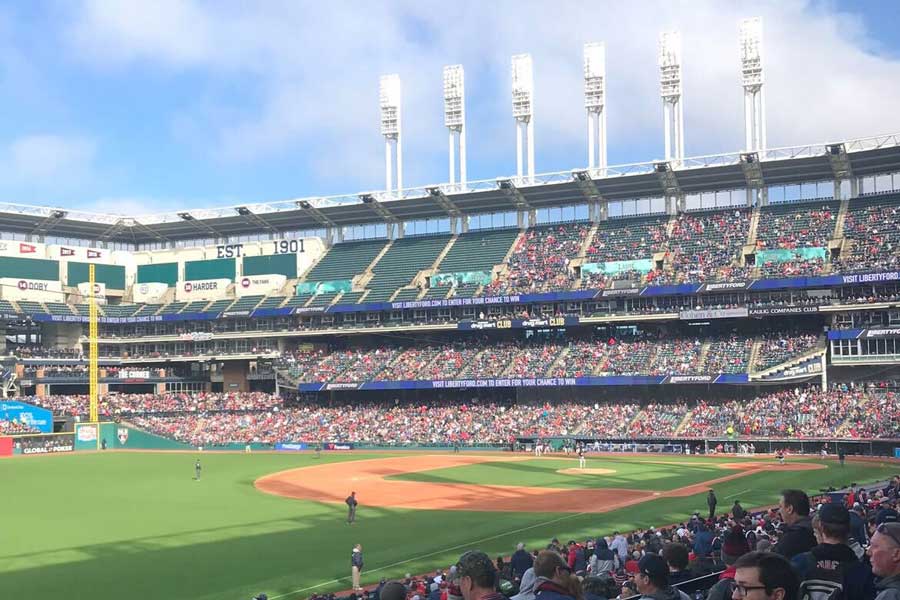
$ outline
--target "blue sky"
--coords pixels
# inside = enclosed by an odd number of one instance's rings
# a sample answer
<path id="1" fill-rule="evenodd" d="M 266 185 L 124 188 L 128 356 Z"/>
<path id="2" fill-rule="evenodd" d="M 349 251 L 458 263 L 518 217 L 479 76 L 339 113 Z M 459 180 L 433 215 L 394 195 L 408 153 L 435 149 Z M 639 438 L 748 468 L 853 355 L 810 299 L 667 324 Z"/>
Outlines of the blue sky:
<path id="1" fill-rule="evenodd" d="M 893 2 L 763 2 L 754 4 L 696 0 L 688 2 L 394 2 L 390 3 L 269 1 L 264 3 L 187 0 L 160 0 L 150 3 L 96 0 L 0 3 L 0 200 L 133 214 L 356 192 L 383 188 L 383 147 L 378 128 L 378 77 L 385 73 L 400 73 L 404 92 L 404 184 L 411 186 L 447 181 L 446 132 L 442 125 L 441 67 L 461 62 L 466 70 L 469 179 L 491 178 L 515 171 L 514 130 L 510 110 L 509 56 L 530 51 L 535 63 L 536 163 L 538 172 L 574 169 L 587 163 L 581 73 L 582 44 L 600 40 L 607 44 L 609 147 L 610 164 L 652 160 L 662 156 L 662 121 L 655 54 L 659 31 L 679 28 L 684 41 L 686 154 L 695 155 L 739 150 L 742 143 L 737 34 L 740 18 L 760 15 L 764 21 L 769 146 L 783 146 L 900 132 L 900 42 L 892 30 L 900 19 L 900 4 Z"/>

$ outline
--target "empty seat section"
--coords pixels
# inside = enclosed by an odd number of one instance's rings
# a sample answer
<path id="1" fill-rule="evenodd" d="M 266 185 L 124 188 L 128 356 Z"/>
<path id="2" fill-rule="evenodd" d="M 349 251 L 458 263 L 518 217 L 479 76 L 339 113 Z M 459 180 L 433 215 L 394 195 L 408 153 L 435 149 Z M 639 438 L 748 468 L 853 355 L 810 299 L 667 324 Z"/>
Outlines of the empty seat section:
<path id="1" fill-rule="evenodd" d="M 136 310 L 132 316 L 138 317 L 149 316 L 157 314 L 162 307 L 162 305 L 154 304 L 147 304 L 141 306 Z"/>
<path id="2" fill-rule="evenodd" d="M 318 294 L 313 297 L 308 306 L 315 307 L 321 307 L 330 305 L 334 300 L 338 294 L 332 292 L 328 292 L 323 294 Z"/>
<path id="3" fill-rule="evenodd" d="M 159 311 L 159 315 L 168 314 L 174 314 L 180 312 L 188 304 L 184 302 L 173 302 L 163 306 Z"/>
<path id="4" fill-rule="evenodd" d="M 245 296 L 236 300 L 233 304 L 228 305 L 224 308 L 220 309 L 222 311 L 232 312 L 237 311 L 250 311 L 254 310 L 263 298 L 263 296 L 255 295 L 251 296 Z"/>
<path id="5" fill-rule="evenodd" d="M 55 315 L 65 316 L 69 315 L 73 315 L 74 313 L 70 306 L 66 303 L 54 302 L 45 302 L 44 304 L 50 314 Z"/>
<path id="6" fill-rule="evenodd" d="M 371 240 L 359 242 L 348 242 L 335 244 L 326 254 L 309 272 L 304 280 L 310 282 L 317 281 L 342 280 L 352 279 L 355 275 L 363 273 L 388 242 L 384 240 Z"/>
<path id="7" fill-rule="evenodd" d="M 282 307 L 289 307 L 291 308 L 305 306 L 309 301 L 313 297 L 310 295 L 296 295 L 298 296 L 293 296 L 287 299 L 287 302 L 284 303 Z"/>
<path id="8" fill-rule="evenodd" d="M 120 318 L 133 316 L 137 310 L 138 310 L 144 307 L 140 305 L 130 304 L 118 304 L 114 305 L 103 305 L 100 307 L 103 314 L 108 317 L 113 317 Z"/>
<path id="9" fill-rule="evenodd" d="M 206 307 L 211 303 L 207 300 L 201 300 L 199 301 L 192 301 L 188 303 L 182 308 L 180 312 L 185 313 L 190 313 L 203 312 Z"/>
<path id="10" fill-rule="evenodd" d="M 71 307 L 75 314 L 83 316 L 89 316 L 90 308 L 88 304 L 72 304 Z M 98 315 L 102 315 L 102 305 L 98 305 Z"/>
<path id="11" fill-rule="evenodd" d="M 7 300 L 0 300 L 0 312 L 7 314 L 14 314 L 19 311 L 12 305 L 12 303 Z"/>
<path id="12" fill-rule="evenodd" d="M 489 271 L 496 265 L 502 262 L 519 233 L 519 229 L 504 229 L 500 230 L 479 231 L 461 234 L 450 249 L 438 267 L 438 272 L 443 273 L 478 271 Z"/>
<path id="13" fill-rule="evenodd" d="M 411 301 L 416 300 L 421 292 L 420 288 L 405 288 L 400 290 L 392 300 L 396 302 L 407 301 Z"/>
<path id="14" fill-rule="evenodd" d="M 374 276 L 369 282 L 367 286 L 370 292 L 366 298 L 366 302 L 383 302 L 389 300 L 397 288 L 408 285 L 416 274 L 421 270 L 430 268 L 448 243 L 450 236 L 428 236 L 424 237 L 398 238 L 373 268 Z"/>
<path id="15" fill-rule="evenodd" d="M 339 300 L 338 304 L 354 304 L 358 303 L 365 293 L 364 291 L 360 292 L 345 292 Z"/>
<path id="16" fill-rule="evenodd" d="M 233 304 L 233 300 L 229 299 L 224 299 L 222 300 L 218 300 L 213 302 L 204 308 L 201 312 L 217 314 L 222 312 L 229 308 Z M 189 312 L 188 307 L 183 312 Z"/>
<path id="17" fill-rule="evenodd" d="M 462 284 L 458 286 L 457 285 L 454 297 L 465 298 L 470 298 L 474 297 L 477 293 L 479 288 L 479 284 Z"/>
<path id="18" fill-rule="evenodd" d="M 20 300 L 16 302 L 25 314 L 46 314 L 47 311 L 42 304 L 38 302 Z"/>
<path id="19" fill-rule="evenodd" d="M 260 309 L 272 309 L 281 307 L 284 303 L 287 298 L 283 296 L 268 296 L 255 308 Z"/>
<path id="20" fill-rule="evenodd" d="M 439 286 L 437 287 L 433 287 L 428 289 L 422 299 L 426 300 L 445 299 L 447 296 L 451 288 L 446 286 Z"/>

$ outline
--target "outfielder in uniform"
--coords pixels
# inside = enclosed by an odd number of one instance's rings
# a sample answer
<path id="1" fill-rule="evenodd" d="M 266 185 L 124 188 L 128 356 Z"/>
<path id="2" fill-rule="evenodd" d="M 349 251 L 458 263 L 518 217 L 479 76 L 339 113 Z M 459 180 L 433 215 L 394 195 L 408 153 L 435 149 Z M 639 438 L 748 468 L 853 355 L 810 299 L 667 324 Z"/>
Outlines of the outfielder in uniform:
<path id="1" fill-rule="evenodd" d="M 199 481 L 201 478 L 201 474 L 202 468 L 199 459 L 197 459 L 195 463 L 195 480 Z"/>
<path id="2" fill-rule="evenodd" d="M 579 468 L 583 470 L 586 466 L 586 459 L 583 450 L 579 450 L 578 455 L 579 453 Z"/>

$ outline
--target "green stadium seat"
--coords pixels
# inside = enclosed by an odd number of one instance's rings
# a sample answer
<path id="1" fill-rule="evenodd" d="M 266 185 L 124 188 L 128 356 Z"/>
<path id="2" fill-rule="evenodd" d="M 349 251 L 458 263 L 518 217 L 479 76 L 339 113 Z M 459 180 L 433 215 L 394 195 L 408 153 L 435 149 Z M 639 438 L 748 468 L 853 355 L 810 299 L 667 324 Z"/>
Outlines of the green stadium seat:
<path id="1" fill-rule="evenodd" d="M 413 277 L 420 271 L 431 267 L 450 239 L 450 236 L 423 236 L 396 239 L 389 249 L 373 268 L 374 277 L 368 282 L 367 287 L 370 291 L 365 302 L 387 302 L 398 288 L 409 285 Z"/>

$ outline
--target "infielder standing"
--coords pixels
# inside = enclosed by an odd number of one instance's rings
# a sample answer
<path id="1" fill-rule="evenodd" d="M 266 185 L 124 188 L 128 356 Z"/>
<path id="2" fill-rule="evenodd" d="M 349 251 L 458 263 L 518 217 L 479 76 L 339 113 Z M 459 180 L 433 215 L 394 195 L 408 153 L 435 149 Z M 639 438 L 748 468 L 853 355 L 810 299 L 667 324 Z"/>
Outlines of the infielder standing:
<path id="1" fill-rule="evenodd" d="M 349 525 L 355 522 L 355 518 L 358 502 L 355 496 L 355 492 L 354 490 L 348 498 L 345 501 L 348 506 L 348 517 L 347 521 Z"/>

